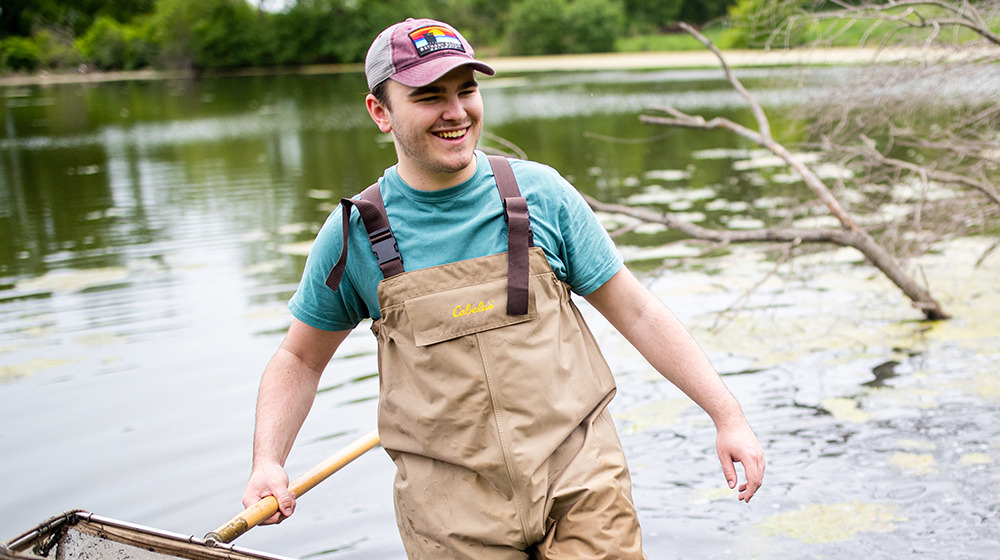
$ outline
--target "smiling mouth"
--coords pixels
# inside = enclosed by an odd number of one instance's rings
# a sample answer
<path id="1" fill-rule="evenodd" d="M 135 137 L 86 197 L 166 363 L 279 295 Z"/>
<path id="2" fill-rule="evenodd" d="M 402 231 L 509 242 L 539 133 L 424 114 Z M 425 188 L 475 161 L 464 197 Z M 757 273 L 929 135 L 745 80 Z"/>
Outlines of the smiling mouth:
<path id="1" fill-rule="evenodd" d="M 465 136 L 468 130 L 467 128 L 461 130 L 442 132 L 433 132 L 434 135 L 444 139 L 457 139 L 461 138 Z"/>

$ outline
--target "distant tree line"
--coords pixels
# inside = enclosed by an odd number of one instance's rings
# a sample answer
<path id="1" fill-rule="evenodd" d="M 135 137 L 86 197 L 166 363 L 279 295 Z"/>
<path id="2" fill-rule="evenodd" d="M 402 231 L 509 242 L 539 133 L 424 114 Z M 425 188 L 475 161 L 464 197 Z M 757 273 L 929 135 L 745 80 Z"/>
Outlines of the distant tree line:
<path id="1" fill-rule="evenodd" d="M 614 51 L 617 40 L 630 36 L 668 32 L 677 20 L 701 24 L 722 16 L 738 0 L 284 0 L 51 0 L 4 0 L 0 5 L 0 71 L 28 71 L 70 69 L 83 65 L 104 70 L 132 70 L 146 67 L 204 69 L 362 62 L 368 46 L 379 30 L 407 17 L 432 17 L 453 23 L 478 49 L 497 54 L 524 55 Z"/>

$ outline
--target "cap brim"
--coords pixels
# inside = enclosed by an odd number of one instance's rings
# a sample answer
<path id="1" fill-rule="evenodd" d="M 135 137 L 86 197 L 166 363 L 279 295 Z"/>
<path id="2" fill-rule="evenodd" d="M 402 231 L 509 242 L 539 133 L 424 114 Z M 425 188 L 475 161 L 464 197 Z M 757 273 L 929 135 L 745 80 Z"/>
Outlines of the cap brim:
<path id="1" fill-rule="evenodd" d="M 452 56 L 450 57 L 441 57 L 412 67 L 389 76 L 396 81 L 410 87 L 422 87 L 430 84 L 454 69 L 463 66 L 469 66 L 478 71 L 491 77 L 496 73 L 492 67 L 480 61 L 462 56 Z"/>

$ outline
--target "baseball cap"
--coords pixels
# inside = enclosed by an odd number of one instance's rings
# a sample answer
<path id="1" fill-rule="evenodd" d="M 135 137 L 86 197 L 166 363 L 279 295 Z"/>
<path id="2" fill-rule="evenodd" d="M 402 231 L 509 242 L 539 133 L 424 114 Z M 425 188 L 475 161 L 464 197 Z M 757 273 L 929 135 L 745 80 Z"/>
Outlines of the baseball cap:
<path id="1" fill-rule="evenodd" d="M 458 31 L 448 24 L 430 19 L 417 19 L 409 18 L 382 31 L 369 47 L 365 62 L 366 78 L 370 89 L 390 78 L 410 87 L 420 87 L 430 84 L 456 67 L 467 65 L 487 75 L 495 75 L 494 69 L 482 62 L 475 60 L 473 48 Z"/>

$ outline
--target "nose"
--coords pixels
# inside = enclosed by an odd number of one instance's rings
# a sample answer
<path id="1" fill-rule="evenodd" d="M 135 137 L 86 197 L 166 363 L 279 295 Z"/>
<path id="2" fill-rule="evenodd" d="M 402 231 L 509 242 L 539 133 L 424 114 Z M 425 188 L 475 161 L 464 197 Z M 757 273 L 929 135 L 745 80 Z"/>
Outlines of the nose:
<path id="1" fill-rule="evenodd" d="M 467 112 L 462 99 L 459 95 L 455 94 L 448 96 L 441 118 L 448 121 L 461 121 L 466 117 Z"/>

